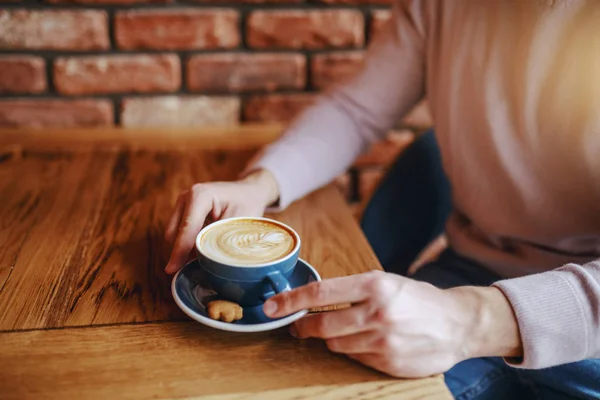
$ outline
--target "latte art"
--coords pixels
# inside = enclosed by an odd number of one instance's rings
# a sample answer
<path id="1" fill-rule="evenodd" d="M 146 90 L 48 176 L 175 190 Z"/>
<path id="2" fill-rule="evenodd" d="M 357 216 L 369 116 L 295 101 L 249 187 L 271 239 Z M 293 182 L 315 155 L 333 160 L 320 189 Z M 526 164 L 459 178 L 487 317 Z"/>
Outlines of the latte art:
<path id="1" fill-rule="evenodd" d="M 296 245 L 294 236 L 286 229 L 278 225 L 269 222 L 257 220 L 245 220 L 241 219 L 218 224 L 207 230 L 201 239 L 201 251 L 213 260 L 227 264 L 250 266 L 275 261 L 284 257 L 291 253 Z"/>

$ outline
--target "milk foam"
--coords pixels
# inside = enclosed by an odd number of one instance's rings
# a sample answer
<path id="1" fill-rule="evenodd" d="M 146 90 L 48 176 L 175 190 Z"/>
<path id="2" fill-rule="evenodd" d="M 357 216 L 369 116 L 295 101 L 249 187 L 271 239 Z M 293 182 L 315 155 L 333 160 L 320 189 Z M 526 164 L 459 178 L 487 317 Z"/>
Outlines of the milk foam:
<path id="1" fill-rule="evenodd" d="M 236 220 L 215 225 L 207 230 L 201 238 L 201 250 L 208 257 L 216 261 L 231 265 L 249 266 L 266 263 L 280 259 L 291 253 L 295 246 L 295 238 L 289 231 L 275 224 L 263 221 L 247 219 L 249 220 Z"/>

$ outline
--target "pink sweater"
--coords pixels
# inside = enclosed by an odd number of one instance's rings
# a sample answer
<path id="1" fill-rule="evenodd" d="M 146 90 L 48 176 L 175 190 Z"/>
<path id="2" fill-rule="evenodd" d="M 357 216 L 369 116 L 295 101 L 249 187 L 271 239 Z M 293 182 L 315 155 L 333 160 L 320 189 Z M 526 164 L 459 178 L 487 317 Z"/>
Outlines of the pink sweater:
<path id="1" fill-rule="evenodd" d="M 395 3 L 393 18 L 371 47 L 364 67 L 353 79 L 328 94 L 296 120 L 281 140 L 268 148 L 254 166 L 271 170 L 280 186 L 281 208 L 328 182 L 345 170 L 366 147 L 380 138 L 422 98 L 427 97 L 433 114 L 445 169 L 452 184 L 454 211 L 447 225 L 448 239 L 455 250 L 507 278 L 495 284 L 504 292 L 515 310 L 524 346 L 524 357 L 517 366 L 528 368 L 541 368 L 600 356 L 600 39 L 600 2 L 596 0 L 547 0 L 491 1 L 405 0 Z"/>

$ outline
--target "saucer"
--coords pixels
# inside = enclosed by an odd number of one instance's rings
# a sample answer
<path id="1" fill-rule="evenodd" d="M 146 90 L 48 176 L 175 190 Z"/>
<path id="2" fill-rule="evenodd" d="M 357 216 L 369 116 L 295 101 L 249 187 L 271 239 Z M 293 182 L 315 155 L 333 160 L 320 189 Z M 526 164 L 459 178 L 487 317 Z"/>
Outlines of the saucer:
<path id="1" fill-rule="evenodd" d="M 207 304 L 211 301 L 219 299 L 215 291 L 203 280 L 201 270 L 197 261 L 192 261 L 182 268 L 173 279 L 171 288 L 173 297 L 176 303 L 183 312 L 191 318 L 209 327 L 232 332 L 259 332 L 277 329 L 288 325 L 306 315 L 309 310 L 303 310 L 288 316 L 278 319 L 271 319 L 262 312 L 262 305 L 243 308 L 243 319 L 230 323 L 214 320 L 208 317 Z M 289 279 L 290 287 L 296 288 L 321 279 L 317 271 L 304 260 L 299 259 L 293 273 Z"/>

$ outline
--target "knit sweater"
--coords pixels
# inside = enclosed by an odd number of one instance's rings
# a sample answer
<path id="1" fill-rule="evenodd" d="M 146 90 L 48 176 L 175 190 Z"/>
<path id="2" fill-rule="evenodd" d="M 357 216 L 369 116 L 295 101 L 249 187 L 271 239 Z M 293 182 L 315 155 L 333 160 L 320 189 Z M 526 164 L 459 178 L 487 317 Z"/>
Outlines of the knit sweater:
<path id="1" fill-rule="evenodd" d="M 524 358 L 507 361 L 518 367 L 536 369 L 600 356 L 600 39 L 600 3 L 596 0 L 492 0 L 397 0 L 393 8 L 393 17 L 370 46 L 364 66 L 354 77 L 321 97 L 320 101 L 296 119 L 280 140 L 268 147 L 252 167 L 271 170 L 280 188 L 280 208 L 329 182 L 348 167 L 370 144 L 384 137 L 385 133 L 420 100 L 426 97 L 431 108 L 445 171 L 451 183 L 454 209 L 446 228 L 450 244 L 455 251 L 504 277 L 495 284 L 505 294 L 514 309 L 524 348 Z"/>

